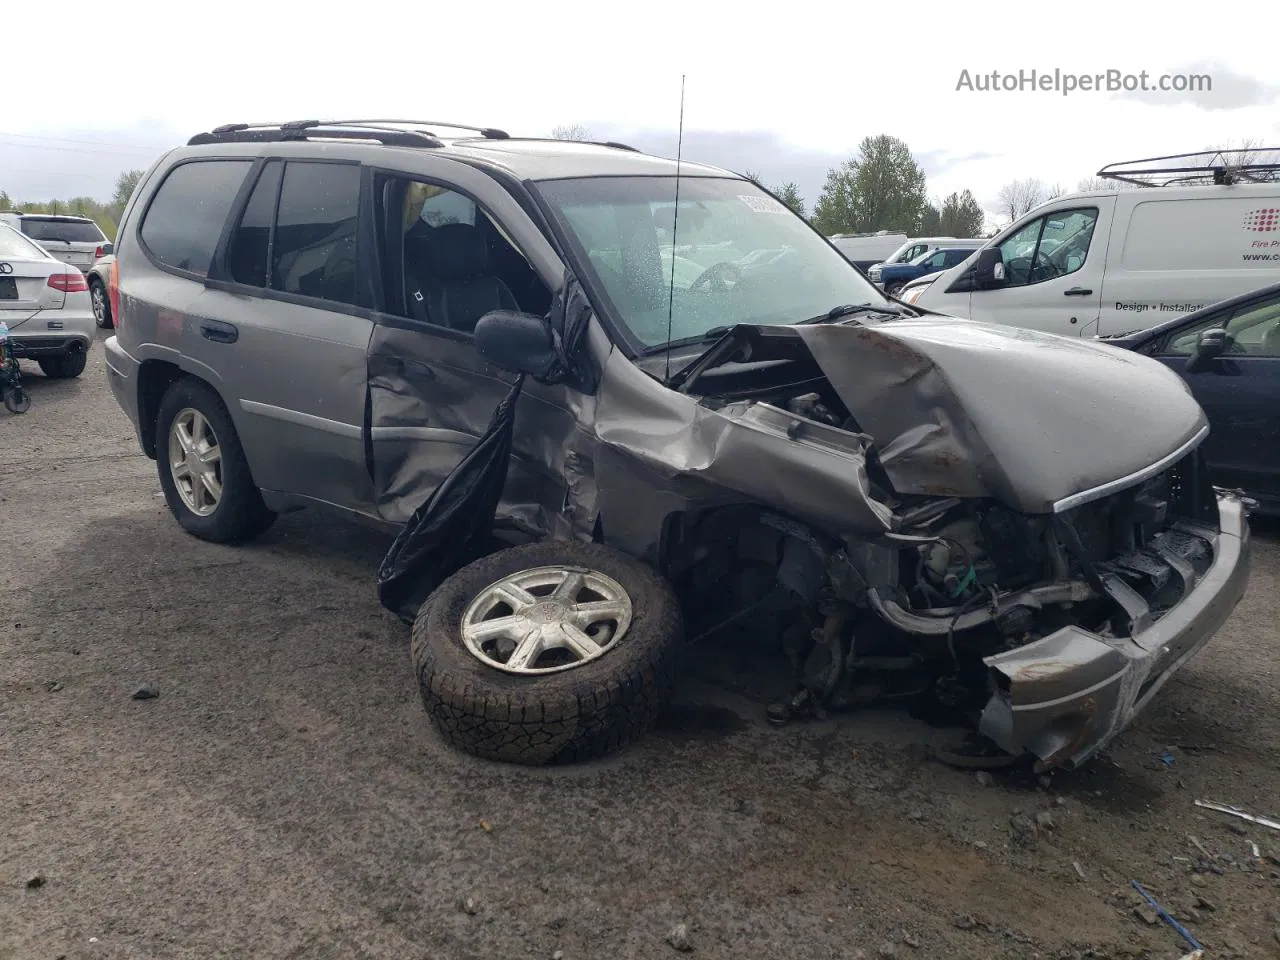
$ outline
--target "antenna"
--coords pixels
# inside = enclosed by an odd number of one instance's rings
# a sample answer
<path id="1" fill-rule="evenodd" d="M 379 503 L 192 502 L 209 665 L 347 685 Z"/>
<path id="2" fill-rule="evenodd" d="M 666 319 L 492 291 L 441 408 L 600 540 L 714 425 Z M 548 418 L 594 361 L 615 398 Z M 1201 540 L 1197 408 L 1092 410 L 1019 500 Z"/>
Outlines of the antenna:
<path id="1" fill-rule="evenodd" d="M 669 283 L 669 301 L 667 337 L 664 380 L 670 381 L 670 345 L 672 337 L 674 290 L 674 279 L 676 251 L 676 232 L 678 224 L 679 196 L 682 149 L 683 118 L 685 77 L 682 73 L 678 135 L 675 199 L 671 245 L 672 255 L 671 277 Z"/>

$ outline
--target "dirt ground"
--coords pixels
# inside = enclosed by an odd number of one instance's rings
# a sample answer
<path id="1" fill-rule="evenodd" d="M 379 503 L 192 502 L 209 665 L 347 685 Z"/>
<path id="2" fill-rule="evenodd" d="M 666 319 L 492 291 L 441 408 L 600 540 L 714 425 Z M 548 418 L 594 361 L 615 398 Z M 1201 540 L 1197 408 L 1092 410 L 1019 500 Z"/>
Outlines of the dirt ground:
<path id="1" fill-rule="evenodd" d="M 1252 589 L 1226 628 L 1105 756 L 1081 771 L 1054 774 L 1046 786 L 1025 770 L 978 776 L 930 760 L 930 748 L 957 736 L 887 708 L 774 730 L 750 681 L 758 666 L 712 651 L 701 657 L 660 729 L 609 761 L 550 772 L 487 764 L 442 745 L 422 709 L 408 662 L 408 630 L 378 605 L 373 577 L 387 539 L 316 514 L 287 515 L 256 545 L 223 549 L 185 536 L 167 512 L 155 474 L 106 387 L 100 344 L 79 381 L 51 382 L 26 365 L 33 406 L 24 417 L 0 416 L 0 959 L 109 958 L 656 958 L 680 956 L 668 937 L 684 923 L 691 956 L 710 958 L 1170 958 L 1191 950 L 1171 927 L 1142 912 L 1131 879 L 1145 884 L 1206 947 L 1205 959 L 1280 957 L 1280 833 L 1193 806 L 1197 797 L 1280 818 L 1280 526 L 1258 524 Z M 145 683 L 158 688 L 157 699 L 132 699 Z"/>

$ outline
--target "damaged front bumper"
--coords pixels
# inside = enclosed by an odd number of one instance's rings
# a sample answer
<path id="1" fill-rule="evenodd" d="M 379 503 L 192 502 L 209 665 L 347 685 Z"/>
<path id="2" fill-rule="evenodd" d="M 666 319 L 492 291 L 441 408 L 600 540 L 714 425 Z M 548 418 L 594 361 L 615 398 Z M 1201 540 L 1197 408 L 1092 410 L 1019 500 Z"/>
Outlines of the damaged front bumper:
<path id="1" fill-rule="evenodd" d="M 1175 671 L 1199 651 L 1225 623 L 1244 594 L 1249 576 L 1251 544 L 1245 505 L 1238 496 L 1230 493 L 1218 496 L 1220 531 L 1200 534 L 1211 544 L 1213 562 L 1185 597 L 1153 623 L 1127 637 L 1103 636 L 1072 625 L 1019 648 L 984 659 L 996 689 L 981 715 L 979 730 L 1010 754 L 1034 753 L 1038 772 L 1061 766 L 1079 766 L 1127 727 Z"/>

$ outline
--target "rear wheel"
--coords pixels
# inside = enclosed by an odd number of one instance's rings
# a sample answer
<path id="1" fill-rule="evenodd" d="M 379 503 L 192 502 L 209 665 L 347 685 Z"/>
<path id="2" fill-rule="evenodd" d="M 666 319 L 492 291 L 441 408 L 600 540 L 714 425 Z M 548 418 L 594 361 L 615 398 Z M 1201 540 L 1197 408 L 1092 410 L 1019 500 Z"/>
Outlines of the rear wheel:
<path id="1" fill-rule="evenodd" d="M 37 363 L 46 377 L 53 379 L 68 379 L 78 377 L 85 369 L 88 353 L 84 350 L 75 350 L 61 355 L 38 358 Z"/>
<path id="2" fill-rule="evenodd" d="M 113 327 L 113 320 L 111 316 L 109 299 L 104 284 L 99 280 L 93 277 L 90 281 L 90 297 L 96 324 L 99 328 L 109 329 Z"/>
<path id="3" fill-rule="evenodd" d="M 156 456 L 161 486 L 171 512 L 186 531 L 204 540 L 221 543 L 242 542 L 263 533 L 274 521 L 276 515 L 267 509 L 253 479 L 231 419 L 218 394 L 209 385 L 190 377 L 172 383 L 161 401 L 156 424 Z"/>

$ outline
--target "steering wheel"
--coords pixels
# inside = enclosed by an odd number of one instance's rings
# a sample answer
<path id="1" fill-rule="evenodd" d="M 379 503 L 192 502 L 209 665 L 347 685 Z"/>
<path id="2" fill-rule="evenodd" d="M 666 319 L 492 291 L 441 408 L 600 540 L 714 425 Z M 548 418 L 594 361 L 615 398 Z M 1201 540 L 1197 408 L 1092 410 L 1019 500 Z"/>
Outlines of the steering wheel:
<path id="1" fill-rule="evenodd" d="M 690 286 L 690 290 L 697 290 L 704 286 L 709 287 L 713 292 L 722 293 L 730 291 L 733 285 L 742 279 L 742 269 L 732 261 L 721 261 L 708 268 L 696 278 Z"/>

